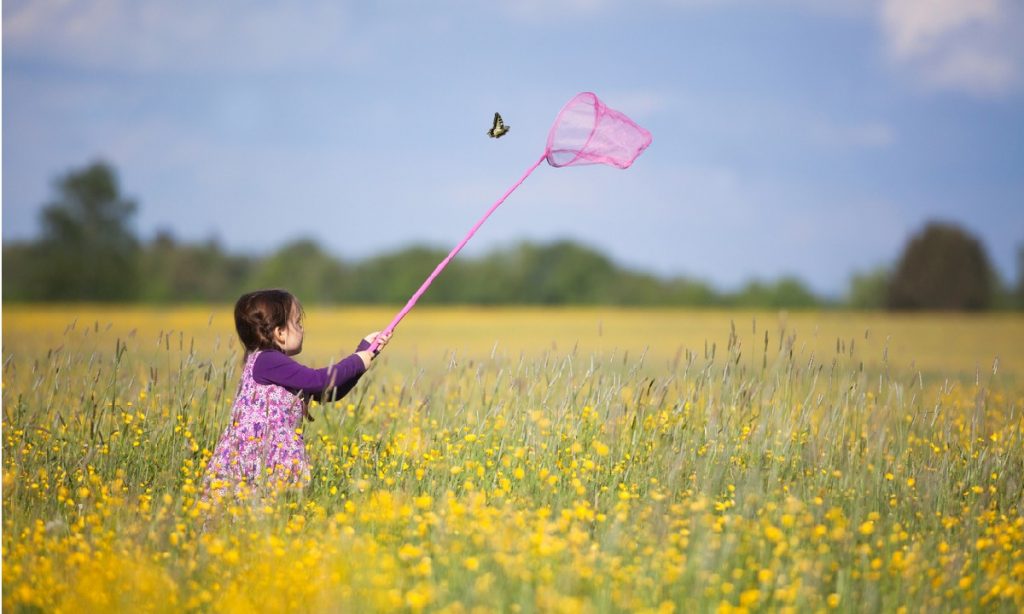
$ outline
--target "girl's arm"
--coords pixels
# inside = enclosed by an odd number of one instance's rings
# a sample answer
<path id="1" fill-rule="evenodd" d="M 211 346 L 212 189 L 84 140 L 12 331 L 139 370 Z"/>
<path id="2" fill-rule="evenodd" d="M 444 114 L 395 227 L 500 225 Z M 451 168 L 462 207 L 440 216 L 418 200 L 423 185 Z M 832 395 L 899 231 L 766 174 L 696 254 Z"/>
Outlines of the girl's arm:
<path id="1" fill-rule="evenodd" d="M 300 364 L 285 354 L 275 351 L 265 351 L 258 356 L 253 367 L 253 379 L 260 384 L 274 384 L 316 400 L 341 398 L 352 389 L 367 368 L 361 356 L 354 353 L 328 368 L 313 369 Z"/>
<path id="2" fill-rule="evenodd" d="M 337 400 L 348 394 L 368 368 L 371 361 L 376 357 L 376 353 L 370 353 L 369 348 L 379 333 L 374 332 L 363 339 L 356 348 L 356 352 L 330 367 L 318 369 L 313 369 L 300 364 L 282 352 L 266 351 L 258 356 L 253 367 L 253 378 L 257 383 L 279 385 L 291 391 L 315 400 Z M 390 338 L 390 334 L 383 338 L 378 350 L 383 347 Z"/>

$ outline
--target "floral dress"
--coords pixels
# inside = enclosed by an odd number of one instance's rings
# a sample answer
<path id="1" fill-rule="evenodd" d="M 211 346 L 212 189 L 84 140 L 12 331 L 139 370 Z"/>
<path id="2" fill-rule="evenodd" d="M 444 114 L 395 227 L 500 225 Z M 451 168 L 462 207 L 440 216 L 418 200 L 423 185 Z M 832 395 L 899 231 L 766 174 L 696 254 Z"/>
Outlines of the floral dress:
<path id="1" fill-rule="evenodd" d="M 247 485 L 262 489 L 271 486 L 303 486 L 310 480 L 310 468 L 300 428 L 306 411 L 303 398 L 278 385 L 257 383 L 253 377 L 253 368 L 260 351 L 255 351 L 247 357 L 233 407 L 231 421 L 221 436 L 208 465 L 204 490 L 207 496 L 212 491 L 224 496 L 229 486 L 236 492 Z"/>

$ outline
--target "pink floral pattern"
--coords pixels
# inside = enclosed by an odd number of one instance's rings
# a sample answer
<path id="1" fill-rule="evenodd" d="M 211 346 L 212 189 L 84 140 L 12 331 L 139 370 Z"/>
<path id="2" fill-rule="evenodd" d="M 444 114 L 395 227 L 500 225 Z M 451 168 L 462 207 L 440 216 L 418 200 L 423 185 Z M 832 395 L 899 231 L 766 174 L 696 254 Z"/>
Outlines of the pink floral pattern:
<path id="1" fill-rule="evenodd" d="M 272 384 L 259 384 L 253 380 L 253 367 L 260 351 L 249 355 L 246 361 L 232 411 L 231 422 L 220 437 L 207 469 L 205 490 L 208 495 L 211 490 L 223 495 L 226 488 L 231 487 L 235 490 L 246 485 L 262 488 L 273 485 L 301 486 L 309 482 L 310 469 L 301 430 L 305 409 L 303 400 L 283 387 Z"/>

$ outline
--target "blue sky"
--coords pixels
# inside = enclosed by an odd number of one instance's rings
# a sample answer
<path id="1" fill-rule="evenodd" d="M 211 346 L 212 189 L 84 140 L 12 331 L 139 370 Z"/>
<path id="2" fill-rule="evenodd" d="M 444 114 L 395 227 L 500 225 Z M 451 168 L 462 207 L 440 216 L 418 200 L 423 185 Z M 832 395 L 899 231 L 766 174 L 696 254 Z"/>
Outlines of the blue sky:
<path id="1" fill-rule="evenodd" d="M 218 239 L 227 250 L 264 254 L 298 237 L 312 238 L 342 258 L 360 259 L 416 242 L 449 249 L 543 152 L 548 131 L 560 107 L 579 91 L 591 91 L 650 130 L 655 140 L 632 168 L 541 166 L 479 231 L 464 253 L 479 254 L 523 240 L 574 239 L 602 250 L 623 265 L 667 275 L 686 275 L 732 290 L 750 279 L 797 275 L 818 292 L 840 295 L 852 274 L 895 262 L 908 237 L 933 218 L 960 223 L 981 239 L 1004 280 L 1016 278 L 1016 251 L 1024 242 L 1024 6 L 1016 0 L 635 0 L 528 0 L 521 2 L 438 2 L 57 0 L 29 2 L 9 0 L 3 4 L 3 240 L 36 237 L 39 211 L 52 198 L 55 178 L 99 158 L 116 167 L 124 193 L 140 203 L 135 229 L 144 239 L 165 228 L 182 240 Z M 500 141 L 484 136 L 495 110 L 513 127 Z"/>

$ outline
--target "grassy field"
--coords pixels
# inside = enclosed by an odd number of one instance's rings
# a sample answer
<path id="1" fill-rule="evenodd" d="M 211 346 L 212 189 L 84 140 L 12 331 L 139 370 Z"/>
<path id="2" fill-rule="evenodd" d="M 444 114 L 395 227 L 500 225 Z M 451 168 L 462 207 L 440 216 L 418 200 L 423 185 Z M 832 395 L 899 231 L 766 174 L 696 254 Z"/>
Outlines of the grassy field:
<path id="1" fill-rule="evenodd" d="M 11 307 L 3 311 L 3 607 L 9 611 L 153 610 L 444 611 L 602 612 L 613 611 L 1020 611 L 1024 604 L 1024 319 L 1019 315 L 923 316 L 835 313 L 771 313 L 581 309 L 415 310 L 403 323 L 387 351 L 348 399 L 317 408 L 302 430 L 315 471 L 309 489 L 211 506 L 198 501 L 197 489 L 214 443 L 226 424 L 241 362 L 227 306 L 184 309 Z M 362 335 L 387 323 L 392 310 L 308 310 L 304 362 L 318 365 L 349 352 Z"/>

